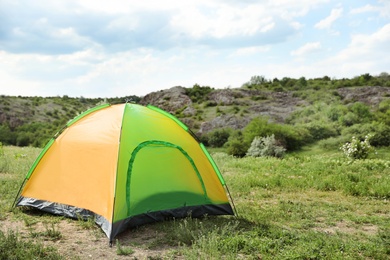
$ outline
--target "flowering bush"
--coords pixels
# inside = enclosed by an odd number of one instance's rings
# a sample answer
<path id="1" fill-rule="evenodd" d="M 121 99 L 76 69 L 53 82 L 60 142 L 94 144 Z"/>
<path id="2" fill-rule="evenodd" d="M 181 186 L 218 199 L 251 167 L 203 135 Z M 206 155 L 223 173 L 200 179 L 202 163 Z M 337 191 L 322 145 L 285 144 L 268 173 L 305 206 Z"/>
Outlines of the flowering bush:
<path id="1" fill-rule="evenodd" d="M 344 152 L 344 153 L 347 157 L 353 160 L 358 159 L 366 159 L 369 155 L 370 153 L 374 151 L 373 147 L 370 144 L 369 140 L 371 136 L 367 135 L 363 141 L 361 141 L 355 137 L 353 136 L 351 141 L 346 143 L 339 148 Z"/>

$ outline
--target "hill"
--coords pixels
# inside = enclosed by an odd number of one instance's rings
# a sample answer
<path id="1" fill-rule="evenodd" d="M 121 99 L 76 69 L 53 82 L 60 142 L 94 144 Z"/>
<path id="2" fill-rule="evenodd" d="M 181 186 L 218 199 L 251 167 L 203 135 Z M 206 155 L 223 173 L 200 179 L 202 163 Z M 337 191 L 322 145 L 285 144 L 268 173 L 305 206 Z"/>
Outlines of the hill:
<path id="1" fill-rule="evenodd" d="M 207 136 L 217 129 L 243 130 L 254 118 L 262 117 L 274 124 L 295 126 L 303 127 L 312 131 L 313 125 L 327 126 L 336 130 L 337 134 L 328 134 L 322 137 L 330 137 L 340 135 L 343 129 L 357 124 L 379 122 L 389 126 L 387 115 L 389 116 L 390 76 L 383 72 L 380 76 L 374 77 L 367 74 L 351 79 L 334 80 L 327 77 L 316 79 L 296 79 L 288 78 L 268 80 L 261 76 L 255 76 L 240 88 L 215 89 L 211 87 L 195 84 L 192 88 L 176 87 L 151 93 L 143 97 L 131 96 L 105 99 L 73 98 L 67 96 L 59 97 L 30 97 L 0 96 L 0 143 L 21 146 L 31 145 L 41 146 L 69 120 L 78 114 L 98 104 L 107 103 L 115 104 L 129 101 L 144 105 L 149 104 L 159 107 L 173 114 L 185 123 L 207 143 Z M 313 138 L 317 140 L 324 138 Z"/>

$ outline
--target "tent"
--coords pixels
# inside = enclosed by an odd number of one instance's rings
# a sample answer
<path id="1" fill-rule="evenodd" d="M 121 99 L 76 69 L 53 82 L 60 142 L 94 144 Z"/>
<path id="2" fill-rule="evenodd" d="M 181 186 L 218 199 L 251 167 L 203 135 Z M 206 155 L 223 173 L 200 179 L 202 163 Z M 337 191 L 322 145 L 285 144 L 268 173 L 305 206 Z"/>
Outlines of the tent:
<path id="1" fill-rule="evenodd" d="M 204 146 L 184 124 L 172 115 L 156 107 L 128 103 L 113 105 L 106 104 L 91 109 L 81 114 L 72 120 L 49 141 L 28 172 L 15 201 L 16 206 L 29 206 L 51 213 L 74 218 L 81 218 L 93 217 L 112 242 L 116 236 L 127 228 L 165 219 L 191 216 L 198 217 L 205 215 L 234 215 L 228 196 L 229 194 L 224 180 L 217 166 Z"/>

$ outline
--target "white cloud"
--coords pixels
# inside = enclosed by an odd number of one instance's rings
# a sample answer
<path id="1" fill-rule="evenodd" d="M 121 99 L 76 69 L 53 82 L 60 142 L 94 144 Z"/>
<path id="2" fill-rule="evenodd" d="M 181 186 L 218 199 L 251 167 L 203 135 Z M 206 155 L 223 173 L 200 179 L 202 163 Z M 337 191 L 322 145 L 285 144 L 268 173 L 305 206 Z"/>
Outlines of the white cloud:
<path id="1" fill-rule="evenodd" d="M 372 4 L 368 4 L 366 5 L 361 7 L 355 8 L 350 11 L 351 14 L 358 14 L 370 12 L 375 12 L 379 11 L 379 7 L 371 5 Z"/>
<path id="2" fill-rule="evenodd" d="M 332 9 L 332 10 L 329 16 L 320 21 L 314 25 L 315 28 L 320 29 L 330 29 L 333 23 L 342 16 L 343 10 L 342 8 L 335 8 L 337 9 Z"/>
<path id="3" fill-rule="evenodd" d="M 246 47 L 237 49 L 232 55 L 233 56 L 239 56 L 254 55 L 259 53 L 263 53 L 268 51 L 270 50 L 270 46 L 256 46 L 252 47 Z"/>
<path id="4" fill-rule="evenodd" d="M 291 54 L 293 56 L 304 56 L 311 53 L 321 50 L 322 47 L 320 42 L 309 42 L 297 49 L 292 51 Z"/>
<path id="5" fill-rule="evenodd" d="M 349 75 L 357 75 L 369 72 L 374 75 L 387 70 L 390 68 L 390 61 L 385 54 L 390 52 L 390 23 L 385 25 L 377 31 L 371 34 L 357 34 L 352 36 L 350 44 L 334 56 L 327 59 L 323 62 L 324 67 L 335 66 L 335 70 L 338 71 L 338 76 Z"/>

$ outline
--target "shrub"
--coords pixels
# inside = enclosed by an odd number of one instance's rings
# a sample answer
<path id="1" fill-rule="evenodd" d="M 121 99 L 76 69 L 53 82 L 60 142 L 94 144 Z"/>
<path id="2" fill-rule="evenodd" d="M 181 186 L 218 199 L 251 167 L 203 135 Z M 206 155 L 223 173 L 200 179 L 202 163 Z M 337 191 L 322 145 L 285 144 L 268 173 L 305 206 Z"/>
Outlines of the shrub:
<path id="1" fill-rule="evenodd" d="M 212 147 L 221 147 L 227 142 L 230 135 L 231 131 L 230 129 L 218 129 L 211 131 L 208 135 L 207 141 L 208 139 L 208 144 Z"/>
<path id="2" fill-rule="evenodd" d="M 16 141 L 16 145 L 19 146 L 28 146 L 31 142 L 33 138 L 32 138 L 30 133 L 28 133 L 22 132 L 18 134 Z"/>
<path id="3" fill-rule="evenodd" d="M 245 128 L 243 132 L 244 136 L 244 141 L 248 144 L 250 144 L 256 136 L 269 136 L 273 134 L 278 141 L 288 150 L 296 150 L 300 148 L 303 144 L 304 140 L 308 138 L 309 134 L 306 129 L 299 128 L 289 125 L 273 123 L 268 121 L 268 119 L 259 117 L 252 120 Z"/>
<path id="4" fill-rule="evenodd" d="M 389 126 L 382 122 L 372 122 L 374 123 L 364 124 L 357 124 L 347 128 L 343 129 L 342 134 L 344 136 L 354 136 L 359 139 L 364 139 L 366 135 L 370 134 L 371 136 L 370 140 L 370 144 L 374 146 L 390 146 L 390 126 Z"/>
<path id="5" fill-rule="evenodd" d="M 348 158 L 353 160 L 358 159 L 366 159 L 373 150 L 372 146 L 370 144 L 369 140 L 370 136 L 368 134 L 363 141 L 361 141 L 355 137 L 352 137 L 352 138 L 351 142 L 348 142 L 341 146 L 341 148 L 340 148 Z"/>
<path id="6" fill-rule="evenodd" d="M 232 133 L 229 138 L 225 145 L 226 146 L 226 150 L 229 155 L 232 155 L 236 157 L 244 157 L 249 147 L 249 145 L 244 141 L 244 137 L 241 131 L 236 131 Z"/>
<path id="7" fill-rule="evenodd" d="M 339 118 L 339 122 L 343 125 L 346 126 L 351 126 L 358 123 L 359 121 L 359 117 L 355 114 L 351 112 L 349 112 Z"/>
<path id="8" fill-rule="evenodd" d="M 307 129 L 309 131 L 311 139 L 311 140 L 308 141 L 315 141 L 325 139 L 331 137 L 337 136 L 339 134 L 338 133 L 334 124 L 331 124 L 319 121 L 315 121 L 307 124 L 304 124 L 303 127 Z"/>
<path id="9" fill-rule="evenodd" d="M 275 138 L 273 134 L 271 136 L 263 137 L 255 137 L 251 144 L 250 148 L 248 150 L 246 155 L 248 156 L 257 157 L 276 157 L 280 158 L 283 157 L 286 150 L 283 146 L 279 145 L 278 141 Z"/>
<path id="10" fill-rule="evenodd" d="M 350 138 L 351 137 L 340 136 L 336 136 L 338 137 L 332 137 L 325 139 L 319 141 L 318 144 L 322 149 L 329 150 L 336 150 L 343 144 L 347 142 Z"/>

